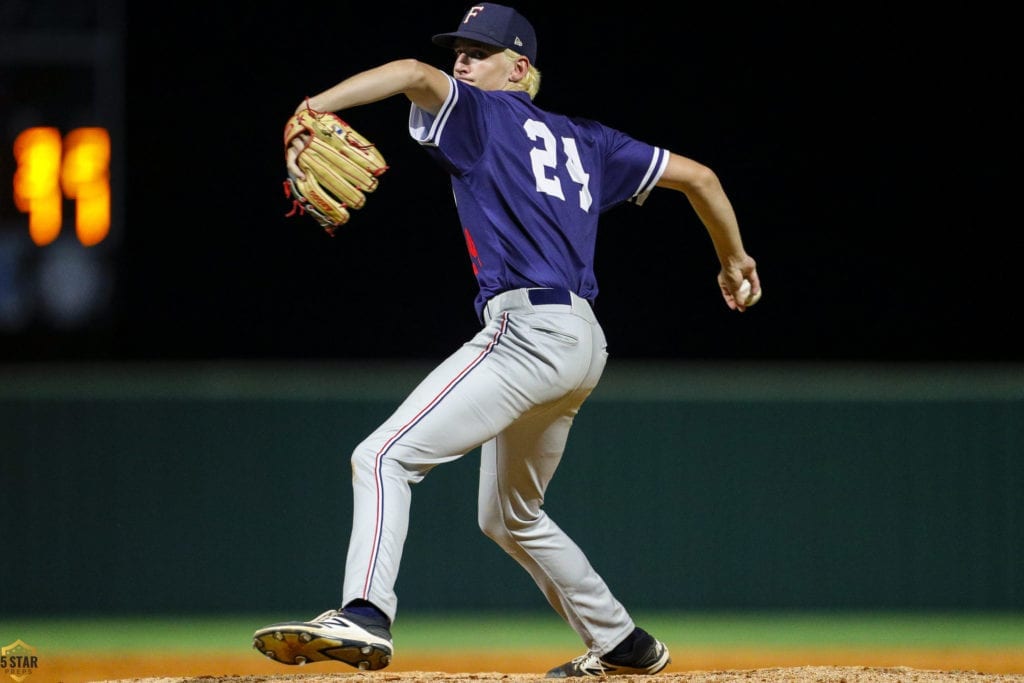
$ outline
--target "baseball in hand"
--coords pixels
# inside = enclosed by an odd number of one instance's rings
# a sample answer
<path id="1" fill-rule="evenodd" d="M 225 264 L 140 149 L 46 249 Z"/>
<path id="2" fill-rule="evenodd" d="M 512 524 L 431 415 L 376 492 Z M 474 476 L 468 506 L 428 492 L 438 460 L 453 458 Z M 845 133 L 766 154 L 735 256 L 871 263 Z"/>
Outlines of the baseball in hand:
<path id="1" fill-rule="evenodd" d="M 744 306 L 751 306 L 757 303 L 761 296 L 760 290 L 755 297 L 751 297 L 752 286 L 749 280 L 744 279 L 739 290 L 739 299 Z"/>

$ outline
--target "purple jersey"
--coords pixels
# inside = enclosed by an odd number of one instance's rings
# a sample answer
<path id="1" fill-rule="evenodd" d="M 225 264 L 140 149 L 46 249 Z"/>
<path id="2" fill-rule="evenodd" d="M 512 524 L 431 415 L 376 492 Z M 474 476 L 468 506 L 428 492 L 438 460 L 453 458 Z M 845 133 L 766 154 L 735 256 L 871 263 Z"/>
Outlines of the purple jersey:
<path id="1" fill-rule="evenodd" d="M 410 134 L 451 174 L 456 206 L 480 291 L 475 303 L 478 314 L 489 298 L 508 290 L 531 287 L 565 288 L 592 302 L 599 292 L 593 268 L 599 214 L 626 201 L 642 203 L 662 174 L 669 158 L 668 151 L 636 140 L 599 122 L 547 112 L 535 106 L 527 93 L 518 91 L 484 91 L 449 77 L 453 87 L 436 117 L 413 105 L 409 121 Z"/>

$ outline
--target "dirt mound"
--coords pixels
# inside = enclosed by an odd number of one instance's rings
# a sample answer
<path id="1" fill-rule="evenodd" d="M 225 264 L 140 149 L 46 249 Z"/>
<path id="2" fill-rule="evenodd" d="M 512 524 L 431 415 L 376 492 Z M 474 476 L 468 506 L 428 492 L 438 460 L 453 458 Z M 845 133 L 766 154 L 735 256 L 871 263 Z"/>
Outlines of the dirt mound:
<path id="1" fill-rule="evenodd" d="M 807 666 L 740 670 L 702 671 L 662 674 L 655 676 L 608 676 L 603 679 L 604 683 L 644 682 L 649 683 L 956 683 L 1024 683 L 1024 674 L 996 674 L 967 671 L 924 670 L 904 667 Z M 540 674 L 509 674 L 493 672 L 460 674 L 433 672 L 383 672 L 355 673 L 216 676 L 177 678 L 131 678 L 96 683 L 356 683 L 360 681 L 411 683 L 455 683 L 462 682 L 485 683 L 530 683 L 544 679 Z"/>

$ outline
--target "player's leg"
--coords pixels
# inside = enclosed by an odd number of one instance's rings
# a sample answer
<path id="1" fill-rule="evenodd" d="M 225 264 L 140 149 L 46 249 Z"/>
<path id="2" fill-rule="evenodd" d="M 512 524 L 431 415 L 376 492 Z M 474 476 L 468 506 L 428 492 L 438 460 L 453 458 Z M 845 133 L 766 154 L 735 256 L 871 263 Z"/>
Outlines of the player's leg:
<path id="1" fill-rule="evenodd" d="M 352 452 L 353 517 L 341 610 L 330 610 L 309 621 L 280 622 L 255 631 L 254 647 L 276 661 L 290 665 L 321 661 L 340 661 L 362 669 L 381 669 L 390 663 L 394 650 L 389 628 L 398 608 L 394 589 L 407 529 L 412 484 L 422 479 L 433 466 L 454 459 L 493 435 L 495 424 L 503 425 L 513 417 L 504 415 L 492 369 L 484 361 L 506 330 L 496 324 L 493 330 L 482 332 L 430 373 L 389 418 Z"/>
<path id="2" fill-rule="evenodd" d="M 543 509 L 544 493 L 559 463 L 561 451 L 557 444 L 563 442 L 573 418 L 574 407 L 558 405 L 558 416 L 539 415 L 522 419 L 482 447 L 479 498 L 479 524 L 485 534 L 497 543 L 529 573 L 552 606 L 580 636 L 589 648 L 602 652 L 609 651 L 635 628 L 631 618 L 579 547 Z"/>
<path id="3" fill-rule="evenodd" d="M 479 498 L 479 523 L 482 530 L 527 570 L 554 609 L 568 622 L 588 648 L 588 653 L 548 672 L 548 677 L 657 673 L 669 663 L 668 648 L 638 627 L 576 543 L 543 510 L 544 494 L 561 460 L 575 415 L 599 379 L 607 358 L 603 333 L 594 321 L 592 334 L 579 340 L 591 344 L 591 367 L 579 387 L 555 402 L 533 408 L 482 447 Z"/>
<path id="4" fill-rule="evenodd" d="M 577 353 L 585 356 L 590 367 L 579 387 L 555 401 L 532 408 L 493 439 L 482 446 L 479 494 L 479 524 L 484 533 L 518 561 L 533 578 L 552 606 L 579 634 L 588 647 L 603 652 L 611 649 L 631 632 L 634 625 L 629 615 L 591 565 L 584 552 L 547 514 L 542 507 L 546 490 L 560 462 L 575 415 L 600 378 L 606 359 L 603 332 L 595 325 L 591 328 L 573 330 L 573 336 L 579 338 Z"/>
<path id="5" fill-rule="evenodd" d="M 557 405 L 555 413 L 530 415 L 518 421 L 482 448 L 479 499 L 480 528 L 528 571 L 551 605 L 577 633 L 588 649 L 583 655 L 550 670 L 546 675 L 551 678 L 587 676 L 651 674 L 660 672 L 670 661 L 668 647 L 639 628 L 579 547 L 543 510 L 544 493 L 562 457 L 559 442 L 563 444 L 576 411 L 571 404 Z"/>
<path id="6" fill-rule="evenodd" d="M 412 485 L 422 480 L 433 467 L 455 459 L 493 437 L 536 406 L 555 401 L 582 382 L 589 369 L 590 359 L 583 361 L 567 352 L 566 336 L 554 338 L 533 328 L 537 318 L 500 316 L 489 323 L 478 335 L 434 369 L 411 393 L 393 414 L 353 451 L 353 522 L 347 557 L 343 594 L 344 604 L 356 599 L 370 601 L 393 620 L 397 612 L 397 598 L 394 591 L 408 527 Z M 582 334 L 587 327 L 584 321 L 568 314 L 573 334 Z"/>

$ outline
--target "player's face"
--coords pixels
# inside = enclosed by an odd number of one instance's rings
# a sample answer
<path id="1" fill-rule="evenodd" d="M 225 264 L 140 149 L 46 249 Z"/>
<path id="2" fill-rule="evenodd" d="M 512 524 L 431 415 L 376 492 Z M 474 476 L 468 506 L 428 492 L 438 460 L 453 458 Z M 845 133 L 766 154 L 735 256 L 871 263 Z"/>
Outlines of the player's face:
<path id="1" fill-rule="evenodd" d="M 452 75 L 457 79 L 484 90 L 502 90 L 508 82 L 513 65 L 505 56 L 502 48 L 466 40 L 460 39 L 454 43 L 455 61 Z"/>

